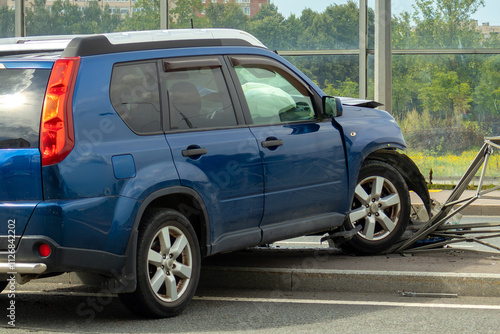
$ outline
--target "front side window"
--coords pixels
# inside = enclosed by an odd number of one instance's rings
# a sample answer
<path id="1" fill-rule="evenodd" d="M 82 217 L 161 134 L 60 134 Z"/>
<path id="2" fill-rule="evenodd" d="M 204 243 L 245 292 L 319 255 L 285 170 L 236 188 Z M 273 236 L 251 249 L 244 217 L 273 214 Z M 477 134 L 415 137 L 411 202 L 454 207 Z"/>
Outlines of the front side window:
<path id="1" fill-rule="evenodd" d="M 171 130 L 197 129 L 234 126 L 237 125 L 236 117 L 220 65 L 204 66 L 203 61 L 191 66 L 189 61 L 185 62 L 185 68 L 178 68 L 174 60 L 174 65 L 175 69 L 168 68 L 162 78 L 162 89 L 167 89 L 170 115 Z M 165 64 L 171 64 L 166 61 Z"/>
<path id="2" fill-rule="evenodd" d="M 113 107 L 130 129 L 139 134 L 153 134 L 161 132 L 161 120 L 159 90 L 157 68 L 156 62 L 148 62 L 146 63 L 132 63 L 115 65 L 112 76 L 110 90 L 110 96 Z"/>
<path id="3" fill-rule="evenodd" d="M 306 88 L 281 69 L 267 65 L 262 65 L 244 64 L 235 66 L 235 70 L 241 85 L 253 123 L 258 125 L 311 120 L 315 118 L 312 100 Z"/>

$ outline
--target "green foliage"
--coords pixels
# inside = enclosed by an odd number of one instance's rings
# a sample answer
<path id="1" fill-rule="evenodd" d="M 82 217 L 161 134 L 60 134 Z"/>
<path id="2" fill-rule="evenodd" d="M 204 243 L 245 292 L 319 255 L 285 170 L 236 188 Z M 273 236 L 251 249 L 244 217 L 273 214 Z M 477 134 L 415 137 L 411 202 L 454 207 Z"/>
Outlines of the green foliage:
<path id="1" fill-rule="evenodd" d="M 461 115 L 465 115 L 470 109 L 471 97 L 471 90 L 469 85 L 460 81 L 457 73 L 453 71 L 443 72 L 436 69 L 430 82 L 423 85 L 419 90 L 419 97 L 422 101 L 423 108 L 438 116 L 447 120 L 451 120 L 455 117 L 458 118 L 455 123 L 460 123 L 460 119 Z"/>
<path id="2" fill-rule="evenodd" d="M 133 14 L 125 19 L 121 30 L 124 31 L 152 30 L 156 29 L 160 29 L 160 0 L 137 0 L 133 7 L 138 10 L 132 13 Z"/>
<path id="3" fill-rule="evenodd" d="M 7 5 L 5 3 L 0 9 L 0 37 L 13 37 L 14 35 L 14 9 L 9 9 Z"/>
<path id="4" fill-rule="evenodd" d="M 343 82 L 339 84 L 338 88 L 334 88 L 333 84 L 328 83 L 324 89 L 323 90 L 326 94 L 331 96 L 346 97 L 354 97 L 358 95 L 359 89 L 359 84 L 356 82 L 352 81 L 348 79 Z"/>
<path id="5" fill-rule="evenodd" d="M 88 2 L 88 6 L 80 10 L 79 6 L 68 1 L 56 0 L 50 9 L 46 8 L 46 0 L 35 0 L 33 6 L 26 8 L 26 32 L 28 36 L 43 35 L 78 34 L 85 34 L 109 32 L 115 31 L 121 22 L 121 18 L 117 15 L 111 14 L 107 5 L 102 9 L 98 1 L 92 1 Z"/>
<path id="6" fill-rule="evenodd" d="M 465 121 L 456 124 L 452 124 L 448 121 L 443 119 L 434 117 L 429 111 L 420 112 L 413 110 L 397 120 L 403 132 L 408 148 L 417 151 L 430 153 L 436 155 L 442 155 L 450 152 L 456 154 L 472 149 L 477 150 L 482 146 L 485 134 L 488 131 L 484 124 L 479 122 Z"/>
<path id="7" fill-rule="evenodd" d="M 416 24 L 415 35 L 415 41 L 420 47 L 439 48 L 469 48 L 477 46 L 480 39 L 480 35 L 475 29 L 471 16 L 476 13 L 480 6 L 484 6 L 484 0 L 416 0 L 414 7 L 413 18 Z"/>
<path id="8" fill-rule="evenodd" d="M 220 3 L 211 3 L 207 6 L 206 11 L 206 18 L 208 18 L 209 23 L 209 27 L 216 28 L 231 28 L 236 29 L 247 30 L 247 26 L 248 20 L 247 16 L 242 11 L 240 6 L 234 2 L 230 2 L 226 4 Z"/>
<path id="9" fill-rule="evenodd" d="M 174 19 L 172 19 L 172 28 L 191 28 L 191 19 L 195 27 L 201 27 L 197 25 L 199 20 L 196 14 L 197 12 L 201 12 L 203 6 L 200 0 L 174 0 L 175 6 L 170 12 L 170 16 Z"/>
<path id="10" fill-rule="evenodd" d="M 488 119 L 487 115 L 496 117 L 500 115 L 500 56 L 493 56 L 486 60 L 482 65 L 480 81 L 474 92 L 474 97 L 480 119 L 484 121 Z"/>
<path id="11" fill-rule="evenodd" d="M 296 43 L 301 27 L 301 22 L 293 14 L 289 19 L 285 19 L 283 15 L 279 13 L 277 7 L 273 4 L 267 4 L 262 7 L 262 10 L 251 19 L 248 26 L 248 30 L 264 44 L 274 49 L 286 50 L 292 48 Z"/>

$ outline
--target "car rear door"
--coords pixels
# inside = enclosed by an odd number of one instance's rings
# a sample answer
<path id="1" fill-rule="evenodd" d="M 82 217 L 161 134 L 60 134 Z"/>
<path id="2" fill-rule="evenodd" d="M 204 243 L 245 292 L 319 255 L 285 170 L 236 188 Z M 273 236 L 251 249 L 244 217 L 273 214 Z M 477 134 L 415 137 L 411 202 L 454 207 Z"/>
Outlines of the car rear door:
<path id="1" fill-rule="evenodd" d="M 180 179 L 181 185 L 192 188 L 202 196 L 210 219 L 210 236 L 213 252 L 240 248 L 258 244 L 261 239 L 261 231 L 259 227 L 263 212 L 263 180 L 261 160 L 256 140 L 249 128 L 244 124 L 241 108 L 231 99 L 236 95 L 233 88 L 226 85 L 227 71 L 224 67 L 222 58 L 217 56 L 189 57 L 166 59 L 162 61 L 161 83 L 163 110 L 169 110 L 168 124 L 164 127 L 170 130 L 166 135 Z"/>
<path id="2" fill-rule="evenodd" d="M 233 67 L 233 73 L 242 101 L 245 101 L 246 116 L 252 124 L 251 129 L 257 140 L 262 158 L 265 181 L 265 211 L 261 226 L 263 230 L 263 243 L 304 234 L 329 228 L 340 224 L 345 216 L 347 185 L 347 172 L 343 144 L 340 132 L 330 118 L 323 119 L 317 100 L 312 91 L 301 79 L 276 60 L 258 56 L 233 56 L 228 59 Z"/>
<path id="3" fill-rule="evenodd" d="M 36 205 L 43 200 L 41 173 L 41 159 L 39 149 L 39 128 L 43 101 L 52 63 L 47 61 L 38 63 L 28 62 L 3 61 L 0 58 L 0 251 L 6 251 L 9 245 L 8 238 L 14 236 L 17 244 Z"/>

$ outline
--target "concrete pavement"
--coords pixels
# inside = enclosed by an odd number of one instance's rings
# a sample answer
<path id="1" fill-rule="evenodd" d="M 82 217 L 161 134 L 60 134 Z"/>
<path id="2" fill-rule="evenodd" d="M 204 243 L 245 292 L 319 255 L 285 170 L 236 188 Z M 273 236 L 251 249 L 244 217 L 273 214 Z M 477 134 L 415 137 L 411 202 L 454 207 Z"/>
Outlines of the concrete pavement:
<path id="1" fill-rule="evenodd" d="M 287 291 L 318 291 L 372 293 L 397 293 L 401 291 L 418 293 L 449 294 L 457 294 L 461 296 L 491 296 L 500 297 L 500 253 L 477 253 L 469 251 L 440 250 L 427 253 L 409 254 L 403 255 L 397 254 L 370 256 L 350 256 L 333 249 L 313 249 L 291 250 L 263 249 L 254 248 L 249 250 L 220 255 L 208 258 L 204 262 L 201 284 L 202 288 L 222 288 L 261 289 Z"/>

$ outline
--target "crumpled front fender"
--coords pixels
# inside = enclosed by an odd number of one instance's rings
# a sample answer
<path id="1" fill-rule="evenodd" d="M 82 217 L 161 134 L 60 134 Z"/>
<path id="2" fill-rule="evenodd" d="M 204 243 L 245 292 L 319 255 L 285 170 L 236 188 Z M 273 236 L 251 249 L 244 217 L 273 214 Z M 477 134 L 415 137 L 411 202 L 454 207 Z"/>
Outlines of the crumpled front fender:
<path id="1" fill-rule="evenodd" d="M 406 182 L 409 189 L 413 191 L 421 198 L 429 216 L 431 211 L 431 201 L 430 196 L 425 179 L 416 165 L 407 155 L 398 152 L 394 150 L 379 150 L 369 155 L 366 159 L 374 160 L 378 160 L 389 164 L 398 170 Z"/>

